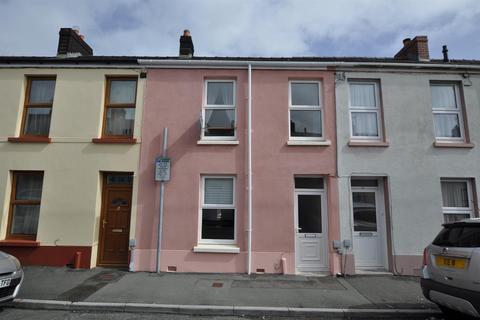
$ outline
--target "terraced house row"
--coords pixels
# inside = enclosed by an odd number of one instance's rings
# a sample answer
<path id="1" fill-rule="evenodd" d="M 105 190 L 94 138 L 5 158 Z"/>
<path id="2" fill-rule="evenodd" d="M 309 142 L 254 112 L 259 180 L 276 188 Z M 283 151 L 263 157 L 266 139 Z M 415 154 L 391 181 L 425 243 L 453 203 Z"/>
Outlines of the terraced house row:
<path id="1" fill-rule="evenodd" d="M 445 50 L 443 60 L 430 59 L 427 36 L 406 39 L 394 58 L 368 58 L 302 57 L 286 58 L 196 57 L 189 32 L 180 37 L 180 55 L 167 57 L 96 56 L 77 30 L 62 28 L 56 57 L 0 57 L 0 249 L 20 257 L 22 264 L 128 267 L 133 271 L 274 273 L 334 273 L 389 272 L 397 274 L 418 274 L 423 250 L 443 222 L 478 216 L 480 161 L 480 61 L 449 60 Z M 171 168 L 170 179 L 162 184 L 155 180 L 155 163 L 165 145 Z"/>

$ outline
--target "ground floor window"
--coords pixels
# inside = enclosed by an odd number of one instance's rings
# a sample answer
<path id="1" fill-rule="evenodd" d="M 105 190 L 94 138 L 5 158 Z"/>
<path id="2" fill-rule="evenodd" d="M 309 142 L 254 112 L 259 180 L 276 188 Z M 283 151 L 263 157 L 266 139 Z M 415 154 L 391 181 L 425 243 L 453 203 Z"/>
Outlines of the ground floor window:
<path id="1" fill-rule="evenodd" d="M 43 172 L 39 171 L 16 171 L 12 173 L 12 189 L 10 205 L 10 210 L 7 234 L 7 238 L 12 239 L 18 239 L 35 240 L 37 232 L 43 183 Z"/>
<path id="2" fill-rule="evenodd" d="M 202 178 L 202 195 L 201 218 L 201 242 L 208 243 L 235 243 L 235 223 L 236 219 L 235 214 L 236 213 L 234 192 L 235 186 L 235 177 L 229 176 L 206 176 Z"/>
<path id="3" fill-rule="evenodd" d="M 473 215 L 472 189 L 470 180 L 466 179 L 441 179 L 442 202 L 442 210 L 445 223 L 457 221 L 464 219 L 469 218 Z"/>

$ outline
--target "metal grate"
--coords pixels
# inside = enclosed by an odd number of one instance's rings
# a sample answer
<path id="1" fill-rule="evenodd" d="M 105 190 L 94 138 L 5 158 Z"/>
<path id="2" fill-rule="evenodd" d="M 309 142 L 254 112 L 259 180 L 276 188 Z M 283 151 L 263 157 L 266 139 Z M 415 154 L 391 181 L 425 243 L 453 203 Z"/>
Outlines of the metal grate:
<path id="1" fill-rule="evenodd" d="M 2 288 L 0 288 L 0 298 L 5 298 L 5 297 L 13 295 L 14 292 L 16 287 L 20 282 L 22 280 L 19 278 L 15 278 L 17 279 L 12 279 L 11 282 L 10 286 Z"/>

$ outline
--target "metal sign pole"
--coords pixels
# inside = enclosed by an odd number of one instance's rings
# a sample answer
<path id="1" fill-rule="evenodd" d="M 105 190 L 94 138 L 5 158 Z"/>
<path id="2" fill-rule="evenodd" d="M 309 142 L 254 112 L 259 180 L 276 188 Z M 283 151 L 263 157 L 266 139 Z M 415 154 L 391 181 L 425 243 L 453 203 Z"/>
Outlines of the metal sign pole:
<path id="1" fill-rule="evenodd" d="M 164 204 L 164 195 L 165 181 L 162 179 L 160 188 L 159 219 L 158 223 L 157 242 L 157 251 L 156 272 L 159 273 L 160 271 L 160 256 L 162 236 L 163 226 Z M 163 145 L 162 158 L 167 158 L 167 150 L 168 132 L 168 128 L 163 128 Z"/>

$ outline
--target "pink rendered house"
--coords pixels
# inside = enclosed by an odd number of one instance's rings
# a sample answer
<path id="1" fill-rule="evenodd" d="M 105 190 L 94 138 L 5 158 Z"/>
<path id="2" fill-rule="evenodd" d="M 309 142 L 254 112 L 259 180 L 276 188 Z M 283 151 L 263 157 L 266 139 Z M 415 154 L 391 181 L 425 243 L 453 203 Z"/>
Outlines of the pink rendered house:
<path id="1" fill-rule="evenodd" d="M 154 159 L 161 154 L 163 128 L 168 127 L 168 156 L 171 160 L 171 180 L 165 183 L 164 212 L 160 265 L 160 271 L 194 272 L 279 273 L 291 274 L 310 272 L 332 274 L 340 271 L 340 259 L 333 247 L 333 240 L 339 240 L 338 197 L 337 193 L 334 88 L 334 74 L 330 71 L 301 71 L 275 67 L 260 67 L 267 62 L 257 59 L 246 63 L 219 58 L 211 60 L 196 58 L 149 61 L 144 62 L 148 74 L 146 82 L 139 175 L 138 203 L 136 225 L 136 247 L 133 254 L 134 269 L 138 271 L 155 271 L 157 258 L 157 227 L 159 216 L 159 184 L 154 181 Z M 172 65 L 159 67 L 156 63 Z M 249 128 L 249 109 L 251 121 Z"/>

